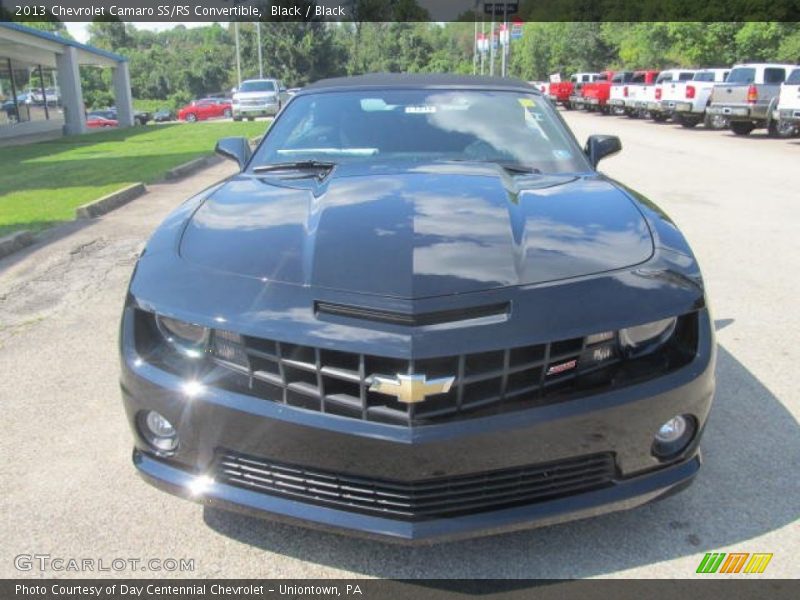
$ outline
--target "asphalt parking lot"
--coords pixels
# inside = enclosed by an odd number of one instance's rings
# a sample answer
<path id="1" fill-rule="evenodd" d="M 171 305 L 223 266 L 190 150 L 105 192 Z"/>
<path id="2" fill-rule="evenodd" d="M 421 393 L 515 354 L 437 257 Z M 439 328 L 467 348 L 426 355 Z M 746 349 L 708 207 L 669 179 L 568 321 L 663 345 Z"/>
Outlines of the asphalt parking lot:
<path id="1" fill-rule="evenodd" d="M 13 558 L 21 553 L 111 561 L 116 558 L 192 558 L 196 577 L 566 577 L 690 577 L 706 551 L 774 553 L 764 577 L 796 577 L 800 544 L 800 396 L 797 392 L 800 274 L 800 139 L 774 141 L 761 131 L 742 139 L 733 134 L 582 113 L 564 112 L 581 142 L 591 133 L 617 134 L 623 139 L 623 153 L 600 164 L 603 171 L 650 197 L 669 213 L 686 234 L 704 269 L 718 332 L 717 396 L 703 446 L 706 463 L 695 484 L 682 494 L 636 510 L 542 529 L 432 547 L 406 548 L 327 534 L 209 510 L 155 490 L 139 479 L 130 463 L 131 440 L 119 397 L 116 341 L 119 315 L 131 269 L 148 234 L 179 201 L 233 171 L 231 163 L 220 164 L 180 182 L 151 186 L 151 193 L 102 218 L 60 227 L 42 243 L 0 261 L 0 394 L 4 431 L 0 439 L 1 576 L 95 576 L 99 573 L 17 571 Z M 101 575 L 155 577 L 182 573 L 138 573 L 125 570 Z"/>

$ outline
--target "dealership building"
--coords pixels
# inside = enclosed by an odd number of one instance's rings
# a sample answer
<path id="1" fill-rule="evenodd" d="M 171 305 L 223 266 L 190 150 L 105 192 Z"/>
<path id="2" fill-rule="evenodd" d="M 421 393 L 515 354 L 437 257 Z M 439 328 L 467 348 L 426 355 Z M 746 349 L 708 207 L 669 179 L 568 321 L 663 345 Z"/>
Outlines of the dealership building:
<path id="1" fill-rule="evenodd" d="M 123 56 L 16 23 L 0 22 L 0 124 L 0 144 L 87 132 L 86 113 L 80 75 L 81 68 L 107 68 L 112 70 L 112 89 L 120 127 L 132 126 L 134 122 L 128 62 Z"/>

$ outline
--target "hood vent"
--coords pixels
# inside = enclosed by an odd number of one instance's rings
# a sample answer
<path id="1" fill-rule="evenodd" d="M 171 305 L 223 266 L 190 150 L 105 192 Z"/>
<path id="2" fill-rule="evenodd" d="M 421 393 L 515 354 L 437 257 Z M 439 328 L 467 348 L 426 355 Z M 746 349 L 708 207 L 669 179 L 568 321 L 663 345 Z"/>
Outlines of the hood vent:
<path id="1" fill-rule="evenodd" d="M 510 310 L 510 302 L 440 311 L 414 314 L 388 311 L 385 310 L 317 301 L 315 305 L 315 314 L 320 315 L 329 315 L 382 323 L 412 327 L 419 327 L 443 324 L 489 317 L 508 317 Z"/>

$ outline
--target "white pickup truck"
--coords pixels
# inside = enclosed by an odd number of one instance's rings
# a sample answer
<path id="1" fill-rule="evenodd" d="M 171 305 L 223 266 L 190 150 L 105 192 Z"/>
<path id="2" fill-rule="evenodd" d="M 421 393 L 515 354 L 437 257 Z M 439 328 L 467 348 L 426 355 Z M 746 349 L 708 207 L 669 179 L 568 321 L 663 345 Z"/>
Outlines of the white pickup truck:
<path id="1" fill-rule="evenodd" d="M 757 63 L 735 64 L 724 83 L 715 85 L 711 97 L 711 103 L 707 110 L 708 114 L 721 115 L 729 118 L 731 131 L 737 135 L 748 135 L 756 128 L 766 127 L 772 136 L 778 133 L 778 124 L 774 116 L 782 83 L 797 66 L 788 64 Z"/>
<path id="2" fill-rule="evenodd" d="M 710 102 L 711 94 L 715 84 L 724 82 L 730 70 L 722 68 L 711 68 L 696 71 L 691 80 L 675 84 L 675 95 L 674 112 L 675 118 L 684 128 L 692 128 L 704 121 L 706 127 L 718 129 L 727 127 L 727 120 L 723 117 L 706 115 L 706 110 Z"/>
<path id="3" fill-rule="evenodd" d="M 611 81 L 610 93 L 608 103 L 613 114 L 624 114 L 628 91 L 628 85 L 633 80 L 635 73 L 632 71 L 621 71 L 614 74 Z"/>
<path id="4" fill-rule="evenodd" d="M 696 71 L 688 69 L 672 69 L 661 72 L 656 80 L 655 93 L 655 101 L 653 105 L 647 107 L 654 121 L 662 122 L 667 120 L 673 115 L 679 92 L 678 86 L 680 82 L 688 81 L 692 79 Z"/>
<path id="5" fill-rule="evenodd" d="M 669 117 L 671 113 L 663 113 L 661 103 L 663 92 L 662 84 L 666 83 L 670 83 L 674 81 L 687 80 L 693 78 L 693 72 L 680 70 L 667 70 L 659 73 L 654 82 L 650 84 L 645 84 L 640 86 L 635 90 L 637 111 L 640 116 L 652 118 L 657 121 L 666 121 Z M 684 73 L 682 79 L 680 73 Z"/>
<path id="6" fill-rule="evenodd" d="M 781 87 L 777 108 L 778 128 L 778 134 L 782 136 L 787 137 L 800 133 L 800 67 L 793 70 Z"/>

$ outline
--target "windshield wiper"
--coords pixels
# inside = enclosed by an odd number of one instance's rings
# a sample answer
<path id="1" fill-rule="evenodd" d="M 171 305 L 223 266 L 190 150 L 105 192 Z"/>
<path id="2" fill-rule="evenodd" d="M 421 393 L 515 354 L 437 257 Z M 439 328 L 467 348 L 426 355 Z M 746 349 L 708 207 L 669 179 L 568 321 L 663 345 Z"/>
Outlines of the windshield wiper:
<path id="1" fill-rule="evenodd" d="M 513 173 L 536 174 L 541 174 L 542 172 L 539 168 L 519 163 L 496 161 L 486 161 L 496 163 L 508 172 Z"/>
<path id="2" fill-rule="evenodd" d="M 514 162 L 500 160 L 482 159 L 451 159 L 452 162 L 469 162 L 487 164 L 496 164 L 511 174 L 540 174 L 543 172 L 540 169 L 532 166 Z"/>
<path id="3" fill-rule="evenodd" d="M 258 166 L 253 168 L 253 172 L 257 173 L 261 173 L 277 171 L 298 170 L 322 170 L 329 171 L 336 166 L 336 162 L 314 160 L 307 160 L 284 162 Z"/>

